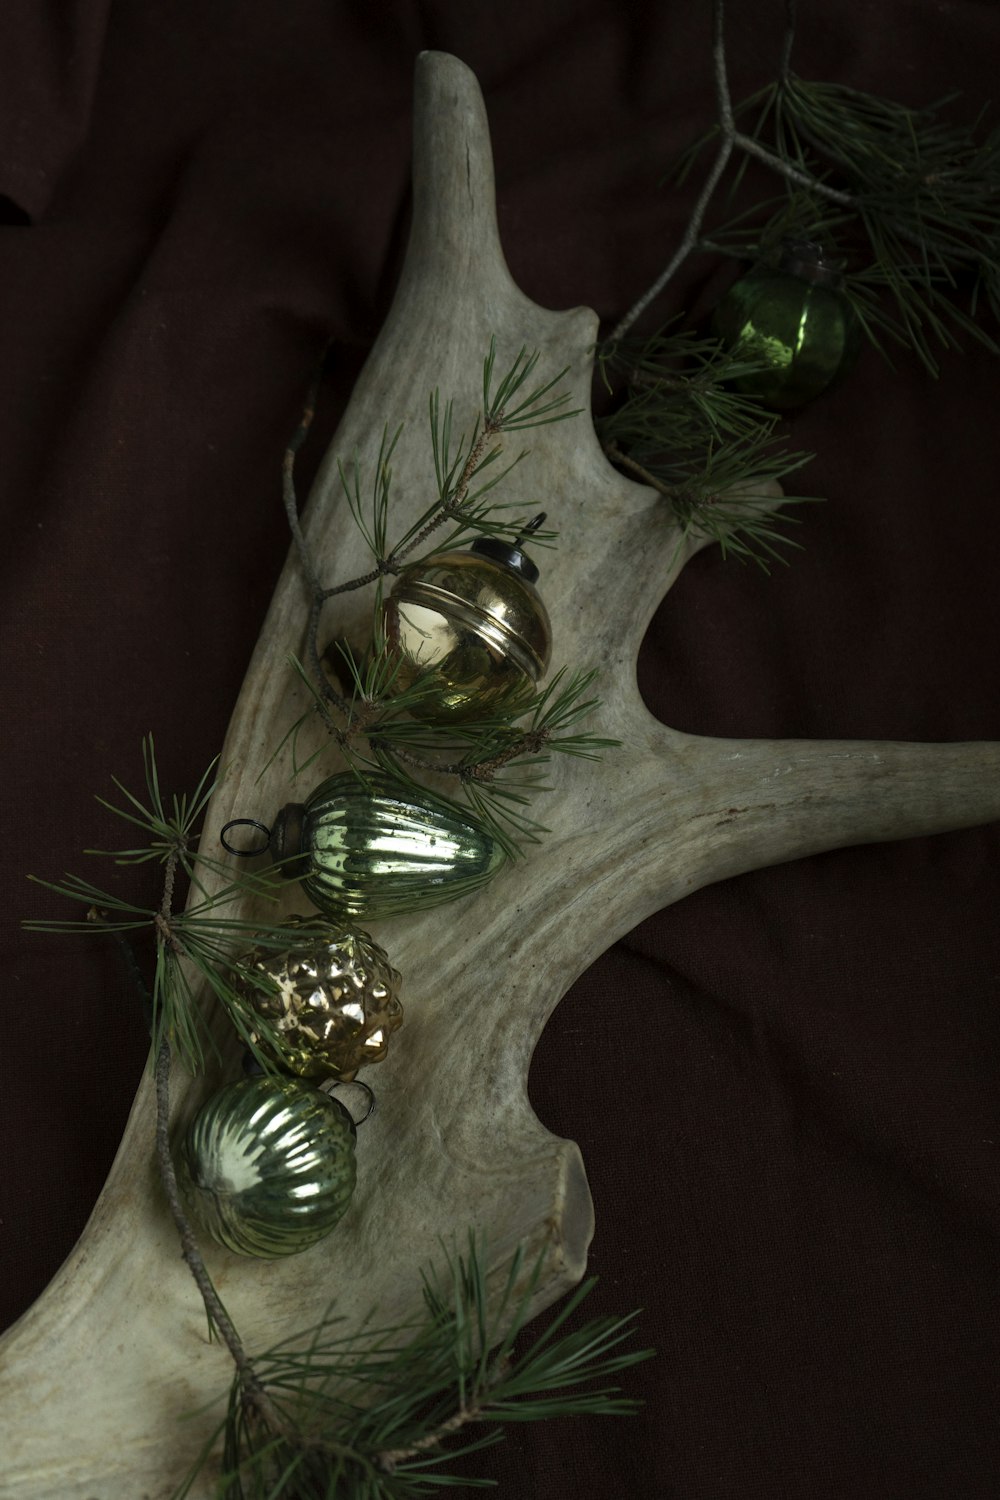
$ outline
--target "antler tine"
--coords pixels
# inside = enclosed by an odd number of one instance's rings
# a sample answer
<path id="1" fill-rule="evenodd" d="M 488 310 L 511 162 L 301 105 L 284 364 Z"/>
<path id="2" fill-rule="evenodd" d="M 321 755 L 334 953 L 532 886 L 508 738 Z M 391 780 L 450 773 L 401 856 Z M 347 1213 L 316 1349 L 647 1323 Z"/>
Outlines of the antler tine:
<path id="1" fill-rule="evenodd" d="M 634 897 L 641 886 L 646 915 L 712 882 L 755 869 L 850 845 L 922 836 L 985 823 L 1000 818 L 1000 744 L 985 741 L 947 744 L 867 741 L 746 740 L 716 739 L 684 735 L 656 723 L 639 758 L 646 770 L 611 757 L 604 768 L 608 795 L 603 814 L 619 829 L 616 847 L 605 849 L 600 866 L 610 872 L 628 862 L 630 897 L 615 922 L 622 883 L 609 880 L 601 932 L 607 942 L 615 925 L 622 934 L 638 921 Z M 655 765 L 655 789 L 649 782 Z"/>

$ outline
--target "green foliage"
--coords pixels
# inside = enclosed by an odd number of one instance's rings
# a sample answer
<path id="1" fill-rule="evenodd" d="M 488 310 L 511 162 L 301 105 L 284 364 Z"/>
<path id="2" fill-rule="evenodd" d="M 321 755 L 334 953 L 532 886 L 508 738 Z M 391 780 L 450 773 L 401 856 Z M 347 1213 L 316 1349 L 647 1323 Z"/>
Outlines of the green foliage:
<path id="1" fill-rule="evenodd" d="M 626 394 L 614 410 L 595 424 L 606 454 L 633 477 L 653 485 L 670 502 L 682 533 L 716 540 L 724 551 L 767 567 L 770 560 L 786 561 L 778 547 L 796 545 L 782 530 L 795 518 L 772 513 L 774 483 L 781 483 L 809 461 L 809 454 L 785 450 L 777 434 L 778 418 L 732 388 L 731 381 L 758 368 L 746 359 L 727 352 L 717 342 L 671 326 L 646 339 L 624 339 L 599 350 L 600 366 L 609 388 L 623 380 Z M 806 497 L 786 496 L 783 507 L 801 501 Z"/>
<path id="2" fill-rule="evenodd" d="M 982 115 L 971 127 L 949 121 L 943 113 L 954 97 L 917 110 L 846 86 L 804 80 L 791 73 L 736 107 L 737 120 L 753 117 L 745 138 L 758 146 L 779 177 L 786 171 L 780 196 L 741 207 L 736 216 L 711 231 L 710 248 L 773 263 L 783 238 L 811 238 L 845 268 L 844 288 L 870 341 L 885 355 L 888 345 L 914 353 L 931 375 L 939 374 L 939 350 L 959 347 L 963 336 L 998 353 L 996 337 L 978 320 L 985 302 L 996 319 L 1000 306 L 1000 132 L 984 133 Z M 728 203 L 735 204 L 749 155 L 744 152 L 729 180 Z"/>
<path id="3" fill-rule="evenodd" d="M 568 1326 L 596 1283 L 585 1282 L 564 1302 L 546 1330 L 522 1350 L 517 1347 L 537 1288 L 543 1262 L 530 1268 L 519 1251 L 497 1284 L 486 1272 L 483 1251 L 470 1234 L 465 1254 L 446 1254 L 443 1268 L 424 1273 L 424 1315 L 412 1324 L 345 1335 L 332 1312 L 314 1329 L 286 1340 L 252 1362 L 267 1401 L 256 1399 L 237 1374 L 225 1410 L 207 1448 L 173 1500 L 188 1496 L 207 1454 L 222 1439 L 224 1476 L 219 1483 L 219 1500 L 416 1500 L 442 1488 L 490 1483 L 449 1473 L 449 1464 L 502 1439 L 506 1424 L 575 1415 L 629 1415 L 638 1404 L 622 1395 L 612 1379 L 653 1352 L 624 1348 L 635 1318 L 598 1318 L 575 1328 Z"/>
<path id="4" fill-rule="evenodd" d="M 345 762 L 360 777 L 389 773 L 402 787 L 427 793 L 427 776 L 431 776 L 436 798 L 489 833 L 513 857 L 547 830 L 525 810 L 544 784 L 535 773 L 557 753 L 593 758 L 616 741 L 581 730 L 579 722 L 599 704 L 597 699 L 584 696 L 594 674 L 557 670 L 545 688 L 519 701 L 515 710 L 485 712 L 481 719 L 439 726 L 414 715 L 438 691 L 432 674 L 398 687 L 399 666 L 387 654 L 379 631 L 382 580 L 424 556 L 466 546 L 479 533 L 512 541 L 523 536 L 532 520 L 495 496 L 496 488 L 527 455 L 523 450 L 504 463 L 504 435 L 565 420 L 579 414 L 558 386 L 567 371 L 537 381 L 539 354 L 522 348 L 502 374 L 497 368 L 495 338 L 483 361 L 481 408 L 469 433 L 455 431 L 454 403 L 433 390 L 429 400 L 430 459 L 435 474 L 435 498 L 393 542 L 389 542 L 392 493 L 392 459 L 402 428 L 384 429 L 373 477 L 364 484 L 357 455 L 349 471 L 341 466 L 340 479 L 350 510 L 372 555 L 373 567 L 367 574 L 317 591 L 310 635 L 310 662 L 293 662 L 314 700 L 274 753 L 290 743 L 293 774 L 298 775 L 321 759 L 321 750 L 300 759 L 297 745 L 303 729 L 318 714 Z M 373 588 L 372 640 L 361 649 L 339 640 L 319 658 L 320 606 L 341 594 L 367 585 Z M 530 524 L 532 543 L 553 545 L 558 533 Z M 440 791 L 441 778 L 453 789 Z"/>
<path id="5" fill-rule="evenodd" d="M 939 353 L 967 337 L 998 353 L 1000 345 L 978 319 L 986 306 L 996 320 L 1000 306 L 1000 131 L 953 123 L 942 113 L 951 100 L 915 109 L 840 85 L 803 80 L 788 67 L 794 38 L 794 5 L 790 5 L 780 78 L 734 106 L 729 99 L 722 4 L 715 7 L 714 45 L 717 121 L 683 156 L 674 175 L 683 182 L 709 144 L 715 155 L 686 233 L 663 274 L 623 318 L 601 353 L 605 380 L 616 391 L 616 408 L 598 426 L 606 453 L 619 467 L 663 492 L 684 531 L 718 540 L 728 551 L 767 563 L 787 541 L 773 516 L 752 503 L 755 486 L 782 480 L 805 461 L 802 454 L 786 454 L 774 445 L 775 419 L 753 401 L 726 393 L 726 382 L 751 369 L 704 342 L 666 329 L 643 341 L 624 338 L 640 315 L 694 249 L 774 265 L 787 239 L 809 240 L 821 245 L 826 262 L 843 267 L 843 287 L 866 337 L 886 357 L 891 346 L 913 352 L 930 374 L 937 375 Z M 779 191 L 765 198 L 748 194 L 746 174 L 749 162 L 763 163 L 775 175 Z M 708 205 L 722 186 L 729 216 L 705 232 Z"/>
<path id="6" fill-rule="evenodd" d="M 435 783 L 433 797 L 465 820 L 470 818 L 493 837 L 512 859 L 523 855 L 525 845 L 538 843 L 548 828 L 524 811 L 536 794 L 549 788 L 537 773 L 557 754 L 598 760 L 603 750 L 617 746 L 621 741 L 580 730 L 579 724 L 599 706 L 600 699 L 586 695 L 596 676 L 592 671 L 572 672 L 560 667 L 544 687 L 520 703 L 516 722 L 501 713 L 448 725 L 434 725 L 412 715 L 428 692 L 428 682 L 420 679 L 394 695 L 387 690 L 394 669 L 384 656 L 374 655 L 359 662 L 347 644 L 339 646 L 340 669 L 349 689 L 349 709 L 356 713 L 375 706 L 363 736 L 340 742 L 341 755 L 362 782 L 387 773 L 403 788 L 428 796 L 427 774 L 442 778 L 454 788 L 450 793 Z M 293 779 L 314 767 L 323 749 L 299 759 L 297 741 L 313 714 L 329 715 L 324 697 L 301 663 L 294 663 L 314 702 L 292 727 L 281 744 L 290 744 Z"/>
<path id="7" fill-rule="evenodd" d="M 355 519 L 381 575 L 394 572 L 430 536 L 450 521 L 452 526 L 434 540 L 434 552 L 466 545 L 471 536 L 480 533 L 512 539 L 522 533 L 528 518 L 509 519 L 504 512 L 517 508 L 485 498 L 527 455 L 523 449 L 506 465 L 499 463 L 503 454 L 502 433 L 518 432 L 572 418 L 579 410 L 568 408 L 569 395 L 555 390 L 566 371 L 526 390 L 540 355 L 522 348 L 506 372 L 495 380 L 496 344 L 493 338 L 483 364 L 483 405 L 469 435 L 454 431 L 454 402 L 442 402 L 439 390 L 432 391 L 429 400 L 429 431 L 436 486 L 435 499 L 390 546 L 387 541 L 392 474 L 391 458 L 403 428 L 397 426 L 391 440 L 385 428 L 376 465 L 368 512 L 362 503 L 359 464 L 356 456 L 350 474 L 340 465 L 341 484 Z M 536 530 L 532 540 L 548 546 L 557 538 L 554 531 Z M 353 586 L 353 582 L 326 591 L 330 596 Z"/>
<path id="8" fill-rule="evenodd" d="M 916 353 L 930 373 L 938 374 L 937 349 L 958 346 L 962 334 L 997 352 L 996 341 L 974 316 L 984 290 L 996 313 L 995 290 L 1000 270 L 1000 144 L 995 131 L 980 142 L 977 129 L 950 123 L 941 116 L 945 102 L 917 110 L 839 86 L 805 81 L 791 75 L 774 100 L 778 130 L 808 170 L 825 161 L 843 179 L 856 203 L 853 218 L 838 226 L 838 243 L 850 271 L 845 286 L 871 339 L 878 345 L 880 334 Z"/>
<path id="9" fill-rule="evenodd" d="M 196 849 L 202 815 L 215 789 L 212 763 L 191 797 L 172 797 L 168 804 L 161 792 L 152 736 L 142 742 L 146 800 L 135 795 L 114 778 L 123 806 L 100 797 L 96 800 L 144 836 L 136 846 L 112 851 L 84 851 L 126 866 L 157 861 L 164 869 L 165 896 L 158 908 L 148 908 L 72 874 L 57 883 L 30 877 L 36 883 L 89 910 L 83 919 L 28 920 L 23 925 L 31 931 L 62 932 L 102 930 L 121 936 L 154 932 L 156 941 L 153 980 L 150 995 L 153 1061 L 166 1038 L 190 1072 L 200 1072 L 215 1049 L 196 991 L 203 982 L 222 1005 L 239 1036 L 268 1073 L 279 1072 L 266 1048 L 280 1056 L 281 1036 L 265 1020 L 249 1012 L 240 985 L 245 973 L 239 959 L 248 946 L 279 949 L 287 945 L 288 933 L 277 922 L 237 920 L 225 914 L 234 901 L 251 896 L 274 903 L 282 880 L 277 870 L 233 877 L 229 864 Z M 191 887 L 187 909 L 174 911 L 178 874 Z M 303 937 L 320 936 L 325 926 L 317 916 L 315 927 L 300 928 Z"/>

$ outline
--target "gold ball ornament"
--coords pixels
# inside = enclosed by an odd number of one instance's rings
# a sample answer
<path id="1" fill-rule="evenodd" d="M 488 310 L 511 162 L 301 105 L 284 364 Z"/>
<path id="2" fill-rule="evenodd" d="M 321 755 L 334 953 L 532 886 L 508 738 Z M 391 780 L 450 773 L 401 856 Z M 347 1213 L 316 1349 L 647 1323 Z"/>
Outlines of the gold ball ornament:
<path id="1" fill-rule="evenodd" d="M 291 1072 L 303 1078 L 335 1077 L 350 1082 L 360 1068 L 385 1058 L 390 1034 L 402 1024 L 403 1012 L 398 995 L 401 977 L 382 948 L 366 932 L 331 923 L 321 937 L 314 935 L 320 920 L 295 917 L 280 925 L 289 932 L 288 946 L 280 949 L 257 947 L 240 961 L 244 976 L 241 986 L 247 1005 L 279 1039 L 279 1048 L 270 1046 L 263 1032 L 253 1034 L 256 1045 Z"/>
<path id="2" fill-rule="evenodd" d="M 512 544 L 496 537 L 481 537 L 466 551 L 445 551 L 403 568 L 381 608 L 386 653 L 396 669 L 392 690 L 405 692 L 419 682 L 424 694 L 411 710 L 416 718 L 432 722 L 462 722 L 502 712 L 513 716 L 528 699 L 547 668 L 551 654 L 551 628 L 546 608 L 535 587 L 539 571 L 520 546 L 525 537 L 544 521 L 544 513 L 531 522 Z"/>

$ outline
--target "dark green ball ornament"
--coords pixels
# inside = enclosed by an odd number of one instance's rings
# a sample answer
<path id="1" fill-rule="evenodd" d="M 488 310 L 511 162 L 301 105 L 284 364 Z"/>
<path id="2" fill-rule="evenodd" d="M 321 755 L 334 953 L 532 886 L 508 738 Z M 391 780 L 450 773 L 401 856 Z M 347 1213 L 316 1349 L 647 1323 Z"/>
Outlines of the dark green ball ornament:
<path id="1" fill-rule="evenodd" d="M 759 266 L 737 281 L 725 295 L 713 314 L 712 331 L 728 350 L 763 367 L 732 379 L 733 387 L 777 410 L 796 409 L 833 387 L 849 373 L 857 360 L 861 339 L 858 321 L 844 292 L 840 273 L 824 258 L 821 246 L 809 241 L 785 241 L 776 267 Z"/>
<path id="2" fill-rule="evenodd" d="M 327 1235 L 346 1211 L 355 1185 L 355 1125 L 346 1108 L 321 1090 L 301 1080 L 258 1076 L 228 1084 L 206 1102 L 188 1130 L 181 1156 L 179 1182 L 202 1226 L 218 1243 L 241 1255 L 276 1259 L 305 1250 Z"/>

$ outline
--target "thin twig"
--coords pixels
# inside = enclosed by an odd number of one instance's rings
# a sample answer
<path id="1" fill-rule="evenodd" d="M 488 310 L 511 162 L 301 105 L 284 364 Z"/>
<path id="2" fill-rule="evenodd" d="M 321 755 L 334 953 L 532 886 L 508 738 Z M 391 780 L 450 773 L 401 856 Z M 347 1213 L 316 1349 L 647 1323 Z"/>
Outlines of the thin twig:
<path id="1" fill-rule="evenodd" d="M 431 1432 L 404 1448 L 381 1450 L 374 1455 L 373 1461 L 377 1469 L 384 1473 L 393 1473 L 399 1464 L 418 1457 L 439 1446 L 443 1441 L 469 1423 L 483 1419 L 482 1409 L 476 1405 L 462 1408 Z"/>
<path id="2" fill-rule="evenodd" d="M 831 186 L 788 162 L 753 138 L 736 129 L 728 81 L 724 36 L 724 0 L 715 0 L 713 12 L 713 59 L 719 142 L 715 158 L 695 205 L 686 229 L 674 254 L 657 279 L 632 306 L 610 334 L 609 343 L 614 346 L 623 337 L 672 278 L 693 250 L 709 248 L 711 243 L 701 237 L 701 229 L 709 204 L 734 150 L 750 155 L 787 180 L 842 207 L 855 208 L 858 203 L 854 195 Z M 794 2 L 789 4 L 789 30 L 786 36 L 786 51 L 789 55 L 794 31 Z"/>
<path id="3" fill-rule="evenodd" d="M 158 940 L 171 950 L 175 957 L 179 959 L 185 957 L 185 951 L 174 932 L 171 921 L 174 885 L 181 854 L 181 846 L 172 849 L 165 863 L 164 884 L 163 894 L 159 910 L 153 916 L 153 924 L 156 931 Z"/>
<path id="4" fill-rule="evenodd" d="M 674 494 L 673 490 L 640 464 L 624 452 L 614 440 L 604 445 L 604 451 L 608 459 L 632 472 L 646 484 L 657 490 L 661 494 L 668 498 L 672 498 Z"/>
<path id="5" fill-rule="evenodd" d="M 182 1255 L 199 1289 L 208 1316 L 227 1345 L 241 1379 L 244 1397 L 266 1421 L 281 1425 L 279 1416 L 256 1374 L 251 1361 L 213 1285 L 182 1203 L 169 1141 L 171 1050 L 169 1038 L 165 1035 L 159 1045 L 155 1066 L 156 1118 L 155 1132 L 157 1160 L 162 1184 L 181 1243 Z M 155 921 L 161 940 L 176 944 L 170 927 L 175 879 L 181 851 L 174 848 L 166 861 L 163 896 Z"/>
<path id="6" fill-rule="evenodd" d="M 499 1357 L 481 1382 L 480 1398 L 469 1405 L 464 1404 L 450 1417 L 433 1430 L 405 1447 L 382 1450 L 373 1455 L 373 1462 L 380 1471 L 391 1473 L 399 1464 L 420 1456 L 437 1447 L 450 1436 L 469 1423 L 486 1420 L 490 1416 L 488 1396 L 510 1371 L 511 1361 L 508 1356 Z"/>
<path id="7" fill-rule="evenodd" d="M 317 588 L 317 597 L 320 603 L 324 603 L 331 598 L 375 583 L 380 577 L 397 572 L 394 555 L 387 559 L 380 560 L 377 565 L 366 573 L 340 584 L 325 588 Z"/>
<path id="8" fill-rule="evenodd" d="M 724 40 L 724 0 L 715 0 L 713 12 L 713 41 L 712 50 L 716 98 L 722 134 L 714 162 L 695 205 L 686 230 L 671 260 L 654 283 L 632 306 L 611 333 L 609 342 L 613 345 L 622 338 L 666 285 L 698 244 L 702 224 L 710 202 L 732 154 L 735 133 L 726 64 Z"/>
<path id="9" fill-rule="evenodd" d="M 723 245 L 706 237 L 701 237 L 696 248 L 701 252 L 707 253 L 722 257 L 752 262 L 756 257 L 749 253 Z"/>
<path id="10" fill-rule="evenodd" d="M 322 361 L 310 387 L 300 421 L 285 450 L 282 472 L 283 481 L 282 488 L 283 501 L 290 530 L 304 571 L 312 591 L 316 593 L 320 588 L 300 523 L 294 479 L 294 467 L 296 455 L 303 445 L 313 420 L 322 372 Z"/>
<path id="11" fill-rule="evenodd" d="M 502 751 L 477 762 L 462 761 L 444 762 L 423 756 L 384 737 L 372 736 L 369 741 L 372 748 L 387 750 L 401 763 L 411 768 L 459 778 L 466 781 L 488 782 L 505 765 L 525 754 L 538 755 L 550 737 L 550 731 L 543 729 L 525 732 Z"/>
<path id="12" fill-rule="evenodd" d="M 527 732 L 504 750 L 473 764 L 466 766 L 462 772 L 466 779 L 481 782 L 487 782 L 493 779 L 496 773 L 506 765 L 524 755 L 539 755 L 551 736 L 550 730 L 543 728 Z"/>
<path id="13" fill-rule="evenodd" d="M 156 1153 L 162 1185 L 181 1244 L 182 1255 L 200 1292 L 207 1313 L 226 1345 L 239 1374 L 245 1400 L 254 1407 L 260 1416 L 280 1432 L 285 1425 L 257 1375 L 251 1360 L 213 1285 L 182 1203 L 169 1141 L 171 1051 L 169 1042 L 165 1037 L 157 1055 L 155 1070 L 156 1110 Z"/>
<path id="14" fill-rule="evenodd" d="M 732 138 L 734 147 L 759 160 L 780 176 L 801 187 L 843 207 L 854 208 L 858 206 L 856 197 L 850 193 L 830 186 L 811 174 L 801 170 L 768 149 L 755 139 L 740 132 L 735 132 Z"/>
<path id="15" fill-rule="evenodd" d="M 797 16 L 797 0 L 785 0 L 786 25 L 783 41 L 779 75 L 782 86 L 787 86 L 789 80 L 791 68 L 791 58 L 795 40 Z"/>
<path id="16" fill-rule="evenodd" d="M 168 927 L 172 910 L 173 896 L 176 874 L 181 852 L 180 848 L 175 847 L 171 851 L 165 863 L 163 896 L 158 914 Z"/>

